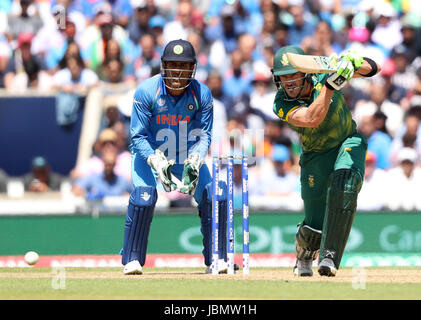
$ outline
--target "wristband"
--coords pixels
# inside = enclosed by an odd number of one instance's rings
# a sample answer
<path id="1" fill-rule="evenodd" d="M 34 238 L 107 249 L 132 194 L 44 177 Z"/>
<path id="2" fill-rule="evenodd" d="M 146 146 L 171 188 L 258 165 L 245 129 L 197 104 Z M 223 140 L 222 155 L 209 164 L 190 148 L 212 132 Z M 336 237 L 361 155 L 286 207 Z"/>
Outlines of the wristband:
<path id="1" fill-rule="evenodd" d="M 361 76 L 366 77 L 371 77 L 377 74 L 378 68 L 376 63 L 371 59 L 367 57 L 363 57 L 363 59 L 369 63 L 371 67 L 372 70 L 367 74 L 366 75 L 360 74 Z"/>
<path id="2" fill-rule="evenodd" d="M 331 86 L 328 82 L 324 82 L 326 83 L 324 84 L 327 89 L 334 91 L 335 89 L 334 90 L 333 86 Z"/>

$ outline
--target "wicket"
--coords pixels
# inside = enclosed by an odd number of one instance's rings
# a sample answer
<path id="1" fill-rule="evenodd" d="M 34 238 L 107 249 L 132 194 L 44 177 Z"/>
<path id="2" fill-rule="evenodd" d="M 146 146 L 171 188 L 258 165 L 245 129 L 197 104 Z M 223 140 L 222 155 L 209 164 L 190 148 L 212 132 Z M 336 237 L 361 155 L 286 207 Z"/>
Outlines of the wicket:
<path id="1" fill-rule="evenodd" d="M 212 219 L 212 274 L 218 274 L 218 267 L 219 251 L 218 244 L 219 236 L 227 236 L 227 252 L 228 274 L 234 274 L 234 186 L 234 173 L 233 169 L 234 165 L 234 159 L 241 160 L 242 170 L 242 224 L 243 246 L 243 274 L 249 274 L 249 216 L 248 193 L 248 168 L 247 157 L 243 156 L 222 156 L 213 158 L 212 167 L 212 179 L 213 193 L 212 202 L 213 206 Z M 227 160 L 227 235 L 219 235 L 219 201 L 218 197 L 220 193 L 218 182 L 220 177 L 220 167 L 222 158 Z"/>

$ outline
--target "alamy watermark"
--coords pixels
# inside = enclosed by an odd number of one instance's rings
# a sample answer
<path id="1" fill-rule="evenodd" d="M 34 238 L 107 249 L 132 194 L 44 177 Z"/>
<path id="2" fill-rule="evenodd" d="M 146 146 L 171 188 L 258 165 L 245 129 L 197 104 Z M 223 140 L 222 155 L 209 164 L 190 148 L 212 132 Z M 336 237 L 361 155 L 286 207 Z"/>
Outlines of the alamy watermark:
<path id="1" fill-rule="evenodd" d="M 367 272 L 365 268 L 361 267 L 356 267 L 352 268 L 352 273 L 354 276 L 352 280 L 352 288 L 355 290 L 365 290 L 366 288 Z"/>
<path id="2" fill-rule="evenodd" d="M 65 290 L 66 288 L 66 273 L 65 268 L 60 266 L 61 267 L 53 267 L 51 273 L 53 275 L 51 285 L 53 290 Z"/>

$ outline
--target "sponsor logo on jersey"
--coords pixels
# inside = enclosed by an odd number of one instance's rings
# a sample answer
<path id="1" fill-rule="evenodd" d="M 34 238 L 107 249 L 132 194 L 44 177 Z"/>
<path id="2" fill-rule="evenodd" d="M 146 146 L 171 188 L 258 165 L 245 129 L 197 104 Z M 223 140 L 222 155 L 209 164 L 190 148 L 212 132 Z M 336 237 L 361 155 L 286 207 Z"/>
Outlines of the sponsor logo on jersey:
<path id="1" fill-rule="evenodd" d="M 166 114 L 162 115 L 157 115 L 156 120 L 156 124 L 157 124 L 178 125 L 180 122 L 184 122 L 189 123 L 190 121 L 190 116 L 186 116 L 184 117 L 181 115 L 173 115 L 169 114 L 165 115 Z"/>

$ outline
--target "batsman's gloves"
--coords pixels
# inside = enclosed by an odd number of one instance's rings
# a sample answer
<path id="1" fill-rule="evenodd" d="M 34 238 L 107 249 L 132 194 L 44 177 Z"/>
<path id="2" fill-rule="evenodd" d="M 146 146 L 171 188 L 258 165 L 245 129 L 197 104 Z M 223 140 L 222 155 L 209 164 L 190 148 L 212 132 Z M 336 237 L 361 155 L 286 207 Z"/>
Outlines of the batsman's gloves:
<path id="1" fill-rule="evenodd" d="M 162 151 L 156 148 L 155 154 L 150 155 L 147 160 L 147 163 L 155 170 L 156 170 L 163 186 L 165 191 L 169 192 L 173 191 L 177 189 L 177 185 L 171 180 L 171 168 L 175 162 L 173 159 L 168 161 L 166 157 Z"/>
<path id="2" fill-rule="evenodd" d="M 345 60 L 351 62 L 354 68 L 354 70 L 357 70 L 362 66 L 364 59 L 363 57 L 359 55 L 354 51 L 347 51 L 343 53 L 338 57 L 342 60 Z"/>
<path id="3" fill-rule="evenodd" d="M 199 170 L 202 165 L 204 160 L 200 156 L 198 153 L 192 153 L 184 162 L 184 167 L 182 175 L 182 186 L 179 191 L 186 194 L 193 195 L 196 189 L 199 177 Z"/>
<path id="4" fill-rule="evenodd" d="M 339 62 L 337 71 L 329 76 L 326 81 L 326 85 L 329 89 L 334 90 L 341 90 L 352 77 L 354 74 L 354 69 L 353 65 L 350 61 L 341 59 L 343 60 Z"/>

